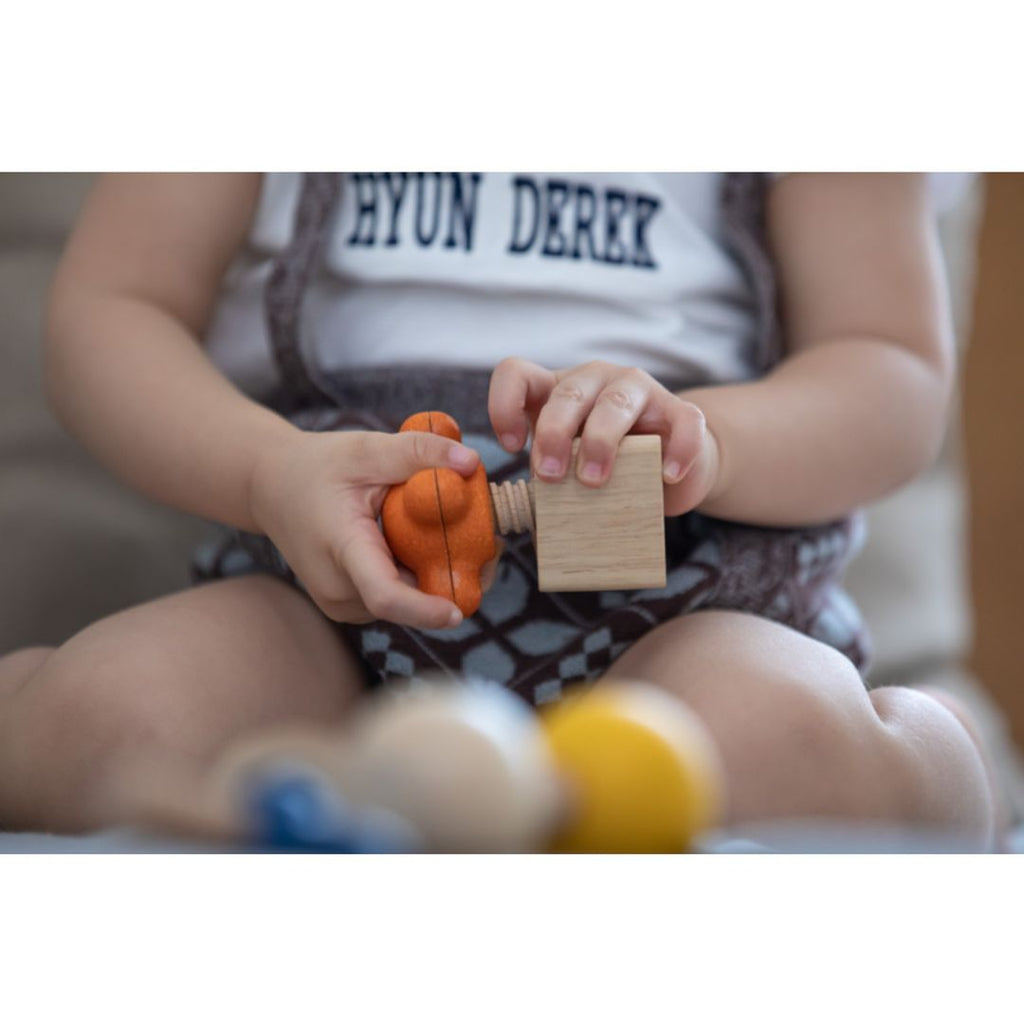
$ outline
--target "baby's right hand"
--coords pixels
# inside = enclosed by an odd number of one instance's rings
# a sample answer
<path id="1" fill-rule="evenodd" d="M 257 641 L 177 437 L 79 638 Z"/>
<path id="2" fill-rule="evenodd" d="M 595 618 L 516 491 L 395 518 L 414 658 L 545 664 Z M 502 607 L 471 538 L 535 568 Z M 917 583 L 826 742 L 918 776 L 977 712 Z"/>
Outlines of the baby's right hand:
<path id="1" fill-rule="evenodd" d="M 356 431 L 324 433 L 296 432 L 289 441 L 263 454 L 250 481 L 250 512 L 259 529 L 274 542 L 317 606 L 334 621 L 359 623 L 382 619 L 423 630 L 457 626 L 463 617 L 452 601 L 418 591 L 410 574 L 397 567 L 377 522 L 386 491 L 424 469 L 451 468 L 468 477 L 478 464 L 478 455 L 470 448 L 437 434 L 410 432 L 396 434 Z"/>

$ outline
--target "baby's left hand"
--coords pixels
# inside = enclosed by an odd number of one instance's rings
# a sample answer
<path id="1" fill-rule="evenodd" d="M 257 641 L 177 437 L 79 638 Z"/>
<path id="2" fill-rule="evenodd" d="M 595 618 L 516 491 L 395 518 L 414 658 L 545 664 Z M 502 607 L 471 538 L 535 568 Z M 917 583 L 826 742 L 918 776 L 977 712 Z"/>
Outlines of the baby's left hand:
<path id="1" fill-rule="evenodd" d="M 667 390 L 643 370 L 597 361 L 556 372 L 518 358 L 507 358 L 497 366 L 491 378 L 488 408 L 493 428 L 503 447 L 512 452 L 521 450 L 532 429 L 533 443 L 531 460 L 534 474 L 544 481 L 560 481 L 567 473 L 573 438 L 582 437 L 575 473 L 583 484 L 599 488 L 608 480 L 620 441 L 629 433 L 661 435 L 666 515 L 678 515 L 696 507 L 712 492 L 718 475 L 718 447 L 700 408 Z"/>

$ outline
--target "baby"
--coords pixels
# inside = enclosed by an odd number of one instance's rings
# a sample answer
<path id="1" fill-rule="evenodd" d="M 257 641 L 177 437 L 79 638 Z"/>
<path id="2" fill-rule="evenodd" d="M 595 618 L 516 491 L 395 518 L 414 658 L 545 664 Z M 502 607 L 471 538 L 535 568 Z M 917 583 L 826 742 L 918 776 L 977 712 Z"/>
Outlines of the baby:
<path id="1" fill-rule="evenodd" d="M 539 704 L 558 699 L 564 687 L 605 677 L 648 680 L 680 696 L 703 721 L 717 744 L 726 778 L 726 823 L 807 815 L 936 825 L 988 843 L 994 829 L 994 799 L 981 754 L 959 712 L 933 696 L 902 688 L 865 689 L 863 628 L 838 583 L 859 536 L 856 508 L 902 485 L 930 462 L 941 440 L 954 370 L 949 314 L 924 177 L 915 175 L 369 174 L 114 176 L 99 181 L 73 234 L 53 286 L 45 345 L 50 402 L 68 428 L 118 476 L 150 496 L 227 526 L 221 541 L 196 555 L 199 586 L 99 621 L 57 649 L 24 649 L 0 659 L 0 819 L 6 827 L 82 831 L 118 821 L 117 780 L 132 764 L 205 766 L 232 741 L 273 725 L 338 722 L 371 683 L 430 670 L 490 677 Z M 596 489 L 608 481 L 620 439 L 630 432 L 662 436 L 668 586 L 654 591 L 539 595 L 523 540 L 511 542 L 478 613 L 466 620 L 448 600 L 419 592 L 391 556 L 376 521 L 388 487 L 429 466 L 471 473 L 482 457 L 493 480 L 532 473 L 552 482 L 571 472 Z M 409 413 L 443 408 L 464 426 L 463 445 L 436 435 L 392 433 Z"/>

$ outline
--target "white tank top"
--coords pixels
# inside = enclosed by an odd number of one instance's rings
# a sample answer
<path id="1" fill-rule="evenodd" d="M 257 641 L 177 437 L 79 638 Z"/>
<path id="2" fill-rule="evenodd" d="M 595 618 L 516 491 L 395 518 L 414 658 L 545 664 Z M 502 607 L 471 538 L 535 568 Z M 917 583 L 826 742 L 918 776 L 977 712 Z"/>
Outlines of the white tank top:
<path id="1" fill-rule="evenodd" d="M 507 174 L 503 173 L 355 173 L 343 175 L 340 202 L 302 308 L 301 338 L 305 356 L 328 373 L 355 367 L 431 364 L 486 368 L 513 354 L 556 369 L 598 359 L 642 368 L 656 376 L 680 381 L 719 383 L 749 379 L 755 373 L 755 303 L 749 282 L 724 245 L 720 196 L 723 175 L 710 173 Z M 300 174 L 267 174 L 246 247 L 227 276 L 207 340 L 212 359 L 245 390 L 260 396 L 278 382 L 264 316 L 263 291 L 274 260 L 290 243 L 301 182 Z M 932 191 L 939 209 L 966 186 L 969 175 L 931 175 Z"/>
<path id="2" fill-rule="evenodd" d="M 340 203 L 303 306 L 303 348 L 322 370 L 429 363 L 486 368 L 513 354 L 555 369 L 595 359 L 640 367 L 657 376 L 679 380 L 722 382 L 749 379 L 755 306 L 743 273 L 723 246 L 719 209 L 720 174 L 595 173 L 591 174 L 419 173 L 356 173 L 343 175 Z M 277 381 L 264 320 L 262 294 L 273 258 L 285 249 L 291 237 L 301 174 L 267 174 L 247 245 L 229 273 L 206 341 L 213 360 L 238 384 L 255 395 L 269 391 Z"/>

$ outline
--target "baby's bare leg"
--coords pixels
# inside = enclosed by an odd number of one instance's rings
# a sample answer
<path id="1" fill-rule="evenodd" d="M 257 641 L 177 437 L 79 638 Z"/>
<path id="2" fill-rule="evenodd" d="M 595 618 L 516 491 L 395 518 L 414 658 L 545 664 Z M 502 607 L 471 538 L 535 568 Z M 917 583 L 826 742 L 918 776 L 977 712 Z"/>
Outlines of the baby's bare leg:
<path id="1" fill-rule="evenodd" d="M 683 617 L 658 627 L 628 650 L 614 666 L 608 676 L 650 680 L 680 695 L 707 724 L 722 753 L 728 790 L 727 823 L 776 818 L 816 816 L 913 822 L 957 830 L 982 843 L 990 843 L 994 816 L 993 795 L 979 750 L 959 720 L 939 702 L 920 692 L 891 686 L 867 693 L 853 665 L 835 650 L 781 625 L 742 613 L 709 611 Z"/>
<path id="2" fill-rule="evenodd" d="M 118 823 L 107 784 L 121 768 L 202 765 L 238 735 L 277 724 L 340 720 L 362 683 L 359 667 L 329 622 L 295 589 L 269 577 L 251 576 L 206 585 L 145 604 L 94 624 L 56 650 L 20 651 L 0 660 L 0 821 L 7 828 L 77 831 Z"/>
<path id="3" fill-rule="evenodd" d="M 0 658 L 0 701 L 19 690 L 55 650 L 51 647 L 40 646 L 17 650 Z"/>

